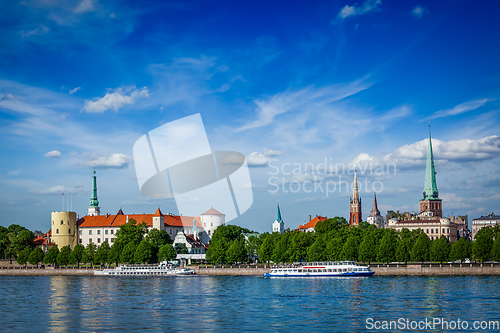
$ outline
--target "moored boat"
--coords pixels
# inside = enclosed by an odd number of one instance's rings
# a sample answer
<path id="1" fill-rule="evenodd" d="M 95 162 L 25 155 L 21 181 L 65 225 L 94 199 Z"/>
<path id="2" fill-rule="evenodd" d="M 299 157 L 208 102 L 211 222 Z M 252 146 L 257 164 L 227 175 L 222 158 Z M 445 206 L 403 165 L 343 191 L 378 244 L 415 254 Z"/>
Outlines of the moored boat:
<path id="1" fill-rule="evenodd" d="M 341 261 L 339 262 L 318 262 L 296 263 L 289 265 L 272 267 L 270 272 L 264 274 L 264 277 L 348 277 L 371 276 L 375 273 L 367 266 L 359 266 L 353 261 Z"/>
<path id="2" fill-rule="evenodd" d="M 171 265 L 166 262 L 163 262 L 158 265 L 120 265 L 112 269 L 94 270 L 94 275 L 117 276 L 162 276 L 185 275 L 191 275 L 195 274 L 194 270 L 189 269 L 185 268 L 178 268 Z"/>

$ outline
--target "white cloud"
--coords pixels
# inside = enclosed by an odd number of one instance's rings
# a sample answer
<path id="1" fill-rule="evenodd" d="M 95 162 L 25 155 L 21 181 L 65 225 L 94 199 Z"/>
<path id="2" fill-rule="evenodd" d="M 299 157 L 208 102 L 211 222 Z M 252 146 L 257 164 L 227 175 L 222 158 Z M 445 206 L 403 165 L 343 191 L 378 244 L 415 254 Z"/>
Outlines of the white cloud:
<path id="1" fill-rule="evenodd" d="M 27 192 L 35 194 L 56 194 L 61 195 L 62 193 L 67 194 L 72 194 L 83 193 L 84 189 L 82 185 L 75 186 L 71 187 L 65 187 L 62 185 L 58 185 L 48 188 L 39 190 L 33 189 L 31 189 Z"/>
<path id="2" fill-rule="evenodd" d="M 280 156 L 285 154 L 287 152 L 283 150 L 284 151 L 269 150 L 264 148 L 261 152 L 254 152 L 247 156 L 247 165 L 250 167 L 267 167 L 272 157 Z"/>
<path id="3" fill-rule="evenodd" d="M 348 17 L 360 15 L 373 11 L 375 11 L 379 10 L 379 5 L 381 5 L 382 1 L 380 0 L 368 0 L 364 2 L 359 6 L 358 7 L 356 3 L 352 6 L 347 5 L 342 8 L 339 12 L 337 16 L 341 19 L 344 19 Z"/>
<path id="4" fill-rule="evenodd" d="M 412 15 L 417 18 L 421 18 L 427 10 L 422 6 L 420 5 L 418 5 L 414 7 L 411 12 Z"/>
<path id="5" fill-rule="evenodd" d="M 138 100 L 142 98 L 149 98 L 149 91 L 147 87 L 145 87 L 139 90 L 134 87 L 128 96 L 125 91 L 121 88 L 117 88 L 114 92 L 110 92 L 106 93 L 104 97 L 100 98 L 94 98 L 94 100 L 86 100 L 83 110 L 90 113 L 101 113 L 111 109 L 117 111 L 124 106 L 134 104 Z"/>
<path id="6" fill-rule="evenodd" d="M 14 95 L 13 95 L 9 93 L 5 94 L 0 96 L 0 101 L 4 101 L 11 100 L 15 99 Z"/>
<path id="7" fill-rule="evenodd" d="M 465 202 L 470 202 L 470 200 L 466 198 L 460 197 L 453 193 L 440 193 L 440 196 L 443 200 L 443 206 L 445 206 L 447 210 L 448 209 L 472 208 L 473 206 Z"/>
<path id="8" fill-rule="evenodd" d="M 21 36 L 23 39 L 27 37 L 34 36 L 43 35 L 49 32 L 50 30 L 49 28 L 43 25 L 40 25 L 40 26 L 32 30 L 28 31 L 24 31 L 24 30 L 20 32 Z"/>
<path id="9" fill-rule="evenodd" d="M 78 14 L 83 13 L 90 12 L 95 10 L 95 4 L 94 0 L 82 0 L 75 8 L 73 11 L 73 12 Z"/>
<path id="10" fill-rule="evenodd" d="M 491 101 L 496 100 L 496 98 L 485 98 L 481 99 L 478 99 L 463 103 L 458 105 L 451 109 L 447 109 L 438 111 L 427 119 L 433 119 L 441 117 L 451 116 L 467 112 L 481 107 L 487 103 Z"/>
<path id="11" fill-rule="evenodd" d="M 73 89 L 71 89 L 69 90 L 69 94 L 71 94 L 71 95 L 75 93 L 76 92 L 81 89 L 81 87 L 77 87 Z"/>
<path id="12" fill-rule="evenodd" d="M 343 99 L 347 97 L 355 94 L 370 87 L 372 83 L 367 83 L 363 78 L 348 84 L 327 86 L 320 88 L 316 88 L 312 86 L 294 91 L 287 91 L 275 95 L 267 99 L 255 100 L 257 116 L 257 119 L 235 130 L 238 131 L 261 127 L 270 124 L 276 116 L 289 112 L 296 111 L 303 111 L 312 107 L 318 108 Z"/>
<path id="13" fill-rule="evenodd" d="M 54 150 L 49 152 L 43 155 L 46 157 L 51 158 L 57 158 L 61 156 L 61 152 L 56 150 Z"/>
<path id="14" fill-rule="evenodd" d="M 99 156 L 96 154 L 92 154 L 89 159 L 87 154 L 82 154 L 82 159 L 76 162 L 77 165 L 81 165 L 89 167 L 104 168 L 122 168 L 127 167 L 132 160 L 132 158 L 120 153 L 115 153 L 109 156 Z"/>

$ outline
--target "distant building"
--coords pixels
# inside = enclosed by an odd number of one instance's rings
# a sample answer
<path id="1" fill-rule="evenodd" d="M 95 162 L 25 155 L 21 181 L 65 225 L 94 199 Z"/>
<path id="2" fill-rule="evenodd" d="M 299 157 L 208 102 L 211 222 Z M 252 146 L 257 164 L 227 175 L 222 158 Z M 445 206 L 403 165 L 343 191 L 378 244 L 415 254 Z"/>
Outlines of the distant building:
<path id="1" fill-rule="evenodd" d="M 478 218 L 472 220 L 472 236 L 471 234 L 472 239 L 475 239 L 475 237 L 478 231 L 487 226 L 494 226 L 498 224 L 500 224 L 500 215 L 496 215 L 493 213 L 489 214 L 485 215 L 487 216 L 482 216 Z"/>
<path id="2" fill-rule="evenodd" d="M 272 225 L 272 228 L 273 232 L 277 232 L 283 234 L 285 230 L 284 226 L 284 222 L 282 219 L 280 211 L 279 205 L 278 203 L 277 208 L 276 218 Z"/>
<path id="3" fill-rule="evenodd" d="M 309 215 L 309 222 L 303 225 L 300 225 L 297 230 L 298 230 L 302 232 L 315 232 L 315 228 L 318 222 L 321 222 L 326 220 L 329 218 L 316 215 L 313 219 L 311 219 L 311 215 Z"/>
<path id="4" fill-rule="evenodd" d="M 362 221 L 361 204 L 361 198 L 359 198 L 358 191 L 357 177 L 356 170 L 355 171 L 354 177 L 353 192 L 353 196 L 350 200 L 350 215 L 349 224 L 352 225 L 360 225 L 358 224 Z"/>
<path id="5" fill-rule="evenodd" d="M 51 230 L 48 230 L 50 231 L 44 234 L 38 235 L 37 235 L 34 240 L 34 244 L 36 248 L 37 247 L 41 248 L 43 252 L 47 252 L 51 248 L 56 245 L 55 243 L 51 241 L 50 236 L 51 238 Z"/>
<path id="6" fill-rule="evenodd" d="M 441 218 L 438 220 L 399 220 L 395 218 L 391 218 L 387 223 L 386 228 L 390 228 L 394 229 L 399 232 L 404 228 L 405 228 L 411 231 L 413 230 L 420 229 L 430 238 L 428 239 L 434 240 L 438 238 L 442 235 L 446 236 L 451 244 L 458 240 L 458 225 L 452 222 L 451 222 L 449 218 Z"/>
<path id="7" fill-rule="evenodd" d="M 225 225 L 225 214 L 218 211 L 212 207 L 212 208 L 200 215 L 200 219 L 202 224 L 202 228 L 207 231 L 203 233 L 200 238 L 203 243 L 208 243 L 213 235 L 218 226 Z"/>
<path id="8" fill-rule="evenodd" d="M 378 209 L 376 195 L 374 191 L 374 193 L 373 206 L 369 216 L 368 215 L 367 222 L 375 225 L 379 228 L 383 228 L 385 227 L 384 223 L 384 219 L 381 215 L 379 210 Z"/>

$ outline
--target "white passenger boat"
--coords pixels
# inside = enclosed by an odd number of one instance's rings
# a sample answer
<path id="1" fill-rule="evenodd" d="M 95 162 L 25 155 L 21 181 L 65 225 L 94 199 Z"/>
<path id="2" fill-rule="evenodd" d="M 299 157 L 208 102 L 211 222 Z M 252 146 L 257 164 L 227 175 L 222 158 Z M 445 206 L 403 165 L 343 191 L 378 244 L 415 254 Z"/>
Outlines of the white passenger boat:
<path id="1" fill-rule="evenodd" d="M 370 267 L 357 265 L 354 261 L 343 261 L 339 262 L 319 262 L 297 263 L 291 264 L 291 265 L 277 266 L 272 267 L 270 272 L 264 274 L 264 277 L 344 277 L 367 276 L 371 276 L 375 273 L 368 268 Z"/>
<path id="2" fill-rule="evenodd" d="M 166 262 L 163 262 L 158 265 L 129 265 L 131 266 L 124 265 L 120 265 L 113 269 L 94 270 L 94 275 L 119 276 L 162 276 L 185 275 L 190 275 L 195 274 L 194 270 L 189 269 L 185 268 L 178 268 L 174 267 Z"/>

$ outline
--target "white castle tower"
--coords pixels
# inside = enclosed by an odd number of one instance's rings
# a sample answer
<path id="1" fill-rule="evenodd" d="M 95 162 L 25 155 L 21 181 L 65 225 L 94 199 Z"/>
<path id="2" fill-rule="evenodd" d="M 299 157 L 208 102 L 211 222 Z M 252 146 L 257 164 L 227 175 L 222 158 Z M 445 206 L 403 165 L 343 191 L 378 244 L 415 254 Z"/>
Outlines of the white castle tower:
<path id="1" fill-rule="evenodd" d="M 223 214 L 212 207 L 211 209 L 200 215 L 200 217 L 203 228 L 206 232 L 201 235 L 201 241 L 206 244 L 208 244 L 215 230 L 220 226 L 225 224 L 225 214 Z"/>

